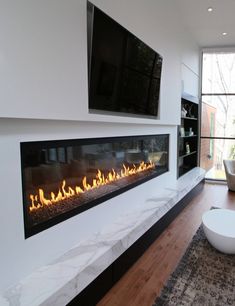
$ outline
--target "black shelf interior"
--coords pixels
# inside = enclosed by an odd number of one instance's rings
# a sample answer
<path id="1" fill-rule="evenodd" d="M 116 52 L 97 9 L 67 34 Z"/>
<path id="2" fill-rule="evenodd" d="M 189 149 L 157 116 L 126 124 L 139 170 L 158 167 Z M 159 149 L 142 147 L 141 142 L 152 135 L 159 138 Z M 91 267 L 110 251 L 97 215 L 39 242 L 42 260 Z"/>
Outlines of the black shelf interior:
<path id="1" fill-rule="evenodd" d="M 189 136 L 179 136 L 182 138 L 190 138 L 197 137 L 197 135 L 193 135 Z"/>
<path id="2" fill-rule="evenodd" d="M 199 120 L 197 118 L 191 117 L 181 117 L 181 119 L 194 120 Z"/>
<path id="3" fill-rule="evenodd" d="M 179 177 L 186 173 L 198 165 L 198 104 L 192 101 L 182 98 L 181 101 L 181 109 L 187 111 L 186 116 L 181 116 L 181 125 L 179 126 L 178 141 L 178 177 Z M 194 135 L 189 135 L 190 131 L 192 131 Z M 188 149 L 191 152 L 186 153 Z"/>
<path id="4" fill-rule="evenodd" d="M 192 151 L 194 152 L 186 153 L 184 154 L 179 156 L 179 158 L 183 158 L 194 154 L 197 154 L 197 151 Z"/>

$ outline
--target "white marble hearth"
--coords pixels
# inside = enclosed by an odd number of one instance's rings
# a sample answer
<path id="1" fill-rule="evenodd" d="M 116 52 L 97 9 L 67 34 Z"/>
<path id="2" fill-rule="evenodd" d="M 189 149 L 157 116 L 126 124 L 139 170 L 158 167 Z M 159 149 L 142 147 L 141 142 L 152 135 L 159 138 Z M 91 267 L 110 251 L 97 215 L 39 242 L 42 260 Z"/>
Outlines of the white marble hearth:
<path id="1" fill-rule="evenodd" d="M 123 213 L 123 215 L 111 226 L 104 228 L 102 232 L 98 232 L 92 236 L 89 240 L 84 241 L 53 262 L 49 265 L 42 267 L 5 292 L 0 297 L 0 306 L 33 306 L 40 305 L 49 306 L 54 305 L 59 306 L 63 306 L 70 301 L 77 295 L 103 271 L 111 264 L 154 224 L 205 177 L 205 172 L 200 168 L 195 168 L 183 176 L 176 182 L 170 184 L 159 194 L 146 200 L 141 207 L 136 208 L 127 214 Z"/>

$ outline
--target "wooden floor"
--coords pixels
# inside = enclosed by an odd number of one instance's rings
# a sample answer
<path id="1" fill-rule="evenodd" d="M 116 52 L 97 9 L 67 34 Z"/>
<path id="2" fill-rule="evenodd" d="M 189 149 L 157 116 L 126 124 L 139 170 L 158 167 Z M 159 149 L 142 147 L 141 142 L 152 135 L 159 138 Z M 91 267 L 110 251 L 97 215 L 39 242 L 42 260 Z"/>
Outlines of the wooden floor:
<path id="1" fill-rule="evenodd" d="M 142 256 L 128 271 L 120 280 L 105 296 L 98 304 L 98 306 L 151 306 L 156 298 L 159 294 L 164 284 L 174 270 L 197 229 L 201 223 L 201 217 L 204 211 L 209 210 L 211 206 L 221 207 L 235 210 L 235 193 L 229 192 L 226 185 L 212 184 L 205 184 L 203 191 L 190 202 L 190 203 L 167 228 Z"/>

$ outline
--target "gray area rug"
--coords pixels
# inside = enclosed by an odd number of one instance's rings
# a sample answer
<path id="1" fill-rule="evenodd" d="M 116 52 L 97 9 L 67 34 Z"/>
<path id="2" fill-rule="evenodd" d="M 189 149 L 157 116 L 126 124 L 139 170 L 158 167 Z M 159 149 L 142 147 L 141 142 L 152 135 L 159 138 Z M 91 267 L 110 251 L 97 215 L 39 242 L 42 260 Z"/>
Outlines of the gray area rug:
<path id="1" fill-rule="evenodd" d="M 198 305 L 209 306 L 218 306 L 235 305 L 235 255 L 226 255 L 219 252 L 212 247 L 208 242 L 205 236 L 201 225 L 194 236 L 190 244 L 176 269 L 170 277 L 167 283 L 163 289 L 160 296 L 156 300 L 153 306 L 174 306 Z"/>

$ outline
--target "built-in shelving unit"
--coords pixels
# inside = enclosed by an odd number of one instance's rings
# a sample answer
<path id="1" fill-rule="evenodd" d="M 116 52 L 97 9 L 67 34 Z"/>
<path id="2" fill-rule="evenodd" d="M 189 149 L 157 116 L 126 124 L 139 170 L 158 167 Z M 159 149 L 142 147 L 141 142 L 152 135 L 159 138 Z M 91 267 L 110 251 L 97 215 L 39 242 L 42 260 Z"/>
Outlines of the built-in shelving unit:
<path id="1" fill-rule="evenodd" d="M 188 97 L 183 96 L 181 100 L 181 124 L 178 129 L 178 177 L 179 177 L 186 173 L 198 165 L 198 101 L 195 97 L 187 96 Z"/>
<path id="2" fill-rule="evenodd" d="M 180 155 L 179 158 L 183 158 L 189 156 L 193 154 L 197 154 L 197 151 L 192 151 L 194 152 L 187 153 L 183 155 Z"/>
<path id="3" fill-rule="evenodd" d="M 183 117 L 180 118 L 182 119 L 195 120 L 199 120 L 197 118 Z"/>

